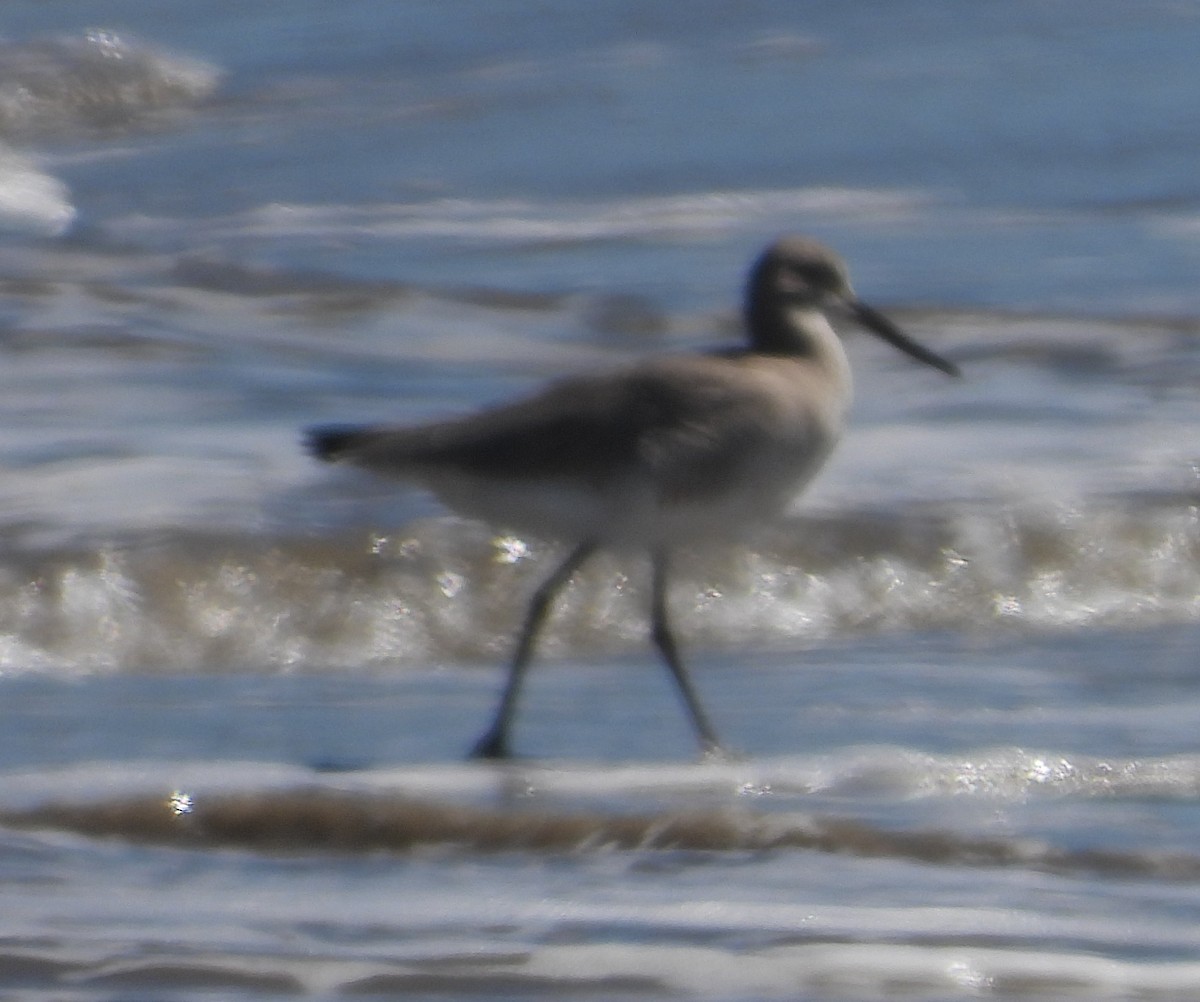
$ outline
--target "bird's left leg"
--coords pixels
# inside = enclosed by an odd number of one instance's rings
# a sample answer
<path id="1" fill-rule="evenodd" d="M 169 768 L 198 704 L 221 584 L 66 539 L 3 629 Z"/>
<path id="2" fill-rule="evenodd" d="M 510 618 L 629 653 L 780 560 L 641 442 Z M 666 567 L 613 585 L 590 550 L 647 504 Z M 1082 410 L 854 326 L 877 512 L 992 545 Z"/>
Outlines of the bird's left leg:
<path id="1" fill-rule="evenodd" d="M 577 546 L 534 593 L 519 635 L 504 689 L 493 722 L 471 751 L 473 758 L 507 758 L 510 754 L 508 735 L 522 681 L 533 654 L 535 643 L 555 597 L 579 567 L 596 550 L 596 545 L 588 540 Z"/>

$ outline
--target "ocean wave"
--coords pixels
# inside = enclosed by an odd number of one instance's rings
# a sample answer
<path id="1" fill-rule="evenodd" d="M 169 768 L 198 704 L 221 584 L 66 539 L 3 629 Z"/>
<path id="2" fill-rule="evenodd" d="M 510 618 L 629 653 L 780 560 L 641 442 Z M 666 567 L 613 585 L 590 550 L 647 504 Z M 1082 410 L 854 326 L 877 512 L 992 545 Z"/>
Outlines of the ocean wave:
<path id="1" fill-rule="evenodd" d="M 1060 846 L 1026 836 L 983 836 L 946 830 L 896 830 L 856 818 L 756 812 L 744 809 L 662 809 L 640 814 L 612 811 L 533 808 L 494 808 L 386 794 L 315 788 L 194 796 L 185 792 L 107 800 L 88 798 L 0 812 L 0 823 L 12 829 L 61 831 L 90 837 L 201 849 L 235 848 L 268 853 L 406 853 L 431 847 L 468 852 L 756 852 L 793 850 L 901 860 L 939 866 L 1010 867 L 1063 874 L 1100 873 L 1109 877 L 1200 881 L 1200 855 L 1138 849 Z"/>
<path id="2" fill-rule="evenodd" d="M 542 246 L 610 240 L 697 236 L 758 228 L 767 223 L 778 227 L 787 218 L 854 220 L 910 219 L 931 200 L 927 193 L 902 190 L 817 186 L 788 189 L 713 190 L 671 195 L 621 198 L 597 202 L 512 199 L 441 199 L 365 206 L 273 203 L 237 215 L 210 221 L 206 227 L 208 237 L 268 239 L 347 237 L 386 239 L 449 239 Z M 177 230 L 180 224 L 175 220 L 138 217 L 113 224 L 121 233 L 138 234 Z"/>
<path id="3" fill-rule="evenodd" d="M 149 860 L 149 873 L 113 928 L 110 883 L 50 895 L 43 922 L 18 924 L 0 950 L 0 970 L 9 984 L 50 990 L 227 990 L 251 997 L 443 992 L 492 998 L 498 985 L 518 998 L 558 994 L 794 998 L 908 994 L 956 997 L 965 989 L 999 998 L 1059 997 L 1064 994 L 1188 997 L 1200 983 L 1188 931 L 1166 917 L 1129 923 L 1126 909 L 1059 908 L 1061 900 L 1095 902 L 1096 885 L 1124 887 L 1126 908 L 1137 909 L 1138 894 L 1175 898 L 1200 879 L 1200 860 L 1188 844 L 1166 851 L 1156 835 L 1141 845 L 1104 826 L 1084 839 L 1070 827 L 1042 836 L 996 824 L 995 784 L 954 791 L 980 801 L 985 815 L 917 812 L 923 820 L 878 820 L 813 809 L 814 796 L 773 796 L 745 785 L 767 782 L 797 791 L 824 776 L 893 770 L 898 759 L 935 777 L 965 766 L 997 776 L 1025 769 L 1054 781 L 1071 770 L 1038 768 L 1064 756 L 1005 748 L 925 759 L 901 749 L 867 748 L 820 756 L 625 765 L 440 763 L 338 773 L 242 762 L 98 761 L 0 775 L 0 836 L 15 858 L 47 858 L 127 880 L 130 857 Z M 1168 774 L 1197 789 L 1197 759 L 1182 756 L 1109 763 L 1131 781 L 1119 795 L 1141 804 Z M 667 873 L 666 890 L 590 895 L 561 888 L 561 870 L 584 868 L 597 879 Z M 844 898 L 838 867 L 865 866 L 890 889 L 900 871 L 916 882 L 911 900 Z M 761 900 L 744 880 L 748 864 L 787 872 L 779 894 Z M 1079 782 L 1090 766 L 1076 761 L 1076 781 L 1060 785 L 1074 800 L 1107 797 L 1103 783 Z M 14 887 L 16 909 L 47 900 L 46 887 Z M 247 907 L 234 888 L 256 897 L 248 932 L 228 916 Z M 1018 908 L 995 896 L 999 880 L 1023 896 Z M 489 877 L 515 871 L 510 883 L 497 895 Z M 316 904 L 294 892 L 318 882 Z M 413 880 L 413 871 L 428 867 L 437 883 Z M 90 933 L 88 951 L 77 948 L 80 923 Z M 699 870 L 698 884 L 674 879 Z M 810 876 L 834 870 L 827 883 Z M 550 891 L 537 882 L 549 871 Z"/>
<path id="4" fill-rule="evenodd" d="M 394 670 L 450 662 L 494 662 L 504 656 L 527 597 L 552 563 L 553 547 L 450 517 L 415 521 L 393 535 L 356 527 L 298 536 L 243 533 L 159 532 L 96 545 L 11 546 L 0 566 L 0 665 L 5 670 L 217 672 L 233 669 L 322 670 L 338 667 Z M 678 628 L 693 649 L 782 649 L 831 638 L 911 631 L 981 632 L 1141 627 L 1200 619 L 1200 505 L 1193 497 L 1117 498 L 1072 506 L 942 505 L 891 513 L 856 512 L 797 520 L 741 546 L 681 551 L 672 601 Z M 643 649 L 646 575 L 638 557 L 612 554 L 583 570 L 563 597 L 544 638 L 546 655 L 614 655 Z"/>
<path id="5" fill-rule="evenodd" d="M 222 74 L 215 66 L 195 58 L 168 52 L 108 30 L 94 29 L 85 32 L 21 42 L 0 42 L 0 136 L 23 137 L 85 133 L 151 125 L 168 115 L 199 104 L 214 95 Z"/>
<path id="6" fill-rule="evenodd" d="M 140 956 L 128 950 L 92 958 L 42 942 L 27 945 L 18 942 L 0 951 L 0 969 L 10 984 L 78 996 L 85 991 L 152 993 L 173 997 L 180 993 L 229 993 L 241 998 L 275 999 L 300 995 L 328 998 L 429 997 L 539 999 L 549 997 L 594 999 L 663 997 L 821 999 L 989 997 L 998 999 L 1107 998 L 1191 998 L 1200 988 L 1200 966 L 1192 962 L 1104 958 L 1085 951 L 1058 953 L 1031 947 L 1010 950 L 946 935 L 931 943 L 868 943 L 800 938 L 751 951 L 714 944 L 557 943 L 528 948 L 475 949 L 392 959 L 353 957 L 308 945 L 303 955 L 283 950 L 276 953 L 160 946 Z"/>
<path id="7" fill-rule="evenodd" d="M 117 825 L 141 811 L 158 817 L 147 831 L 162 829 L 164 837 L 183 838 L 183 833 L 165 826 L 165 809 L 187 814 L 195 804 L 260 801 L 268 815 L 276 802 L 298 812 L 306 798 L 347 798 L 361 810 L 389 802 L 396 813 L 412 802 L 446 830 L 460 820 L 498 809 L 574 819 L 556 838 L 565 847 L 584 827 L 577 819 L 599 826 L 609 817 L 673 817 L 681 804 L 690 805 L 686 817 L 757 818 L 749 839 L 768 838 L 767 818 L 791 827 L 796 809 L 812 815 L 812 805 L 869 805 L 928 802 L 942 805 L 939 817 L 994 832 L 996 810 L 1092 804 L 1193 803 L 1200 794 L 1200 756 L 1192 754 L 1129 757 L 1088 755 L 1053 749 L 1004 745 L 936 754 L 900 745 L 851 745 L 807 755 L 709 756 L 697 760 L 605 762 L 549 759 L 480 764 L 470 760 L 342 768 L 333 763 L 305 765 L 263 760 L 144 759 L 127 761 L 92 760 L 0 772 L 0 816 L 18 819 L 39 817 L 44 810 L 63 811 L 71 827 L 89 824 L 83 818 L 96 806 L 100 825 Z M 414 830 L 385 837 L 410 847 L 418 842 Z M 742 836 L 726 833 L 730 848 Z"/>

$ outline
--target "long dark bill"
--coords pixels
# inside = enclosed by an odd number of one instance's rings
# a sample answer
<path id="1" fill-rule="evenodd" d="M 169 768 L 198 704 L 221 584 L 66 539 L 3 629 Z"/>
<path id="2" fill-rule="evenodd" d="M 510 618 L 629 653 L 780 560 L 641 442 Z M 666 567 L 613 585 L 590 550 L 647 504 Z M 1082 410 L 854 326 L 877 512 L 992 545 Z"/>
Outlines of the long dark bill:
<path id="1" fill-rule="evenodd" d="M 854 317 L 867 328 L 906 354 L 951 376 L 960 377 L 961 373 L 957 366 L 911 339 L 884 316 L 867 305 L 855 300 L 849 304 Z"/>

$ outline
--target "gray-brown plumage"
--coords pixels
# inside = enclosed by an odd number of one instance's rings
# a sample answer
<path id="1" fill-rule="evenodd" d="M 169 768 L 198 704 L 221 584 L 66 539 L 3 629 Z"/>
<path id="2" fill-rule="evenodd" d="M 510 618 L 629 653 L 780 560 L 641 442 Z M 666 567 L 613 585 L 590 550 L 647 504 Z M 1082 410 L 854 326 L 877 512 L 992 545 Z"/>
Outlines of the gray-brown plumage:
<path id="1" fill-rule="evenodd" d="M 681 542 L 727 535 L 780 516 L 825 460 L 837 439 L 851 395 L 850 365 L 824 311 L 836 308 L 914 358 L 954 375 L 957 368 L 903 335 L 888 319 L 854 299 L 842 259 L 815 241 L 791 236 L 772 244 L 751 268 L 744 311 L 749 346 L 715 353 L 665 356 L 606 373 L 564 378 L 531 397 L 460 418 L 412 427 L 328 426 L 308 431 L 309 450 L 320 459 L 344 462 L 423 485 L 459 512 L 507 527 L 572 542 L 574 549 L 532 598 L 495 721 L 473 749 L 476 756 L 508 756 L 508 733 L 521 680 L 553 596 L 596 548 L 607 546 L 644 548 L 652 555 L 652 637 L 679 687 L 703 748 L 717 750 L 718 740 L 691 687 L 670 630 L 665 599 L 668 550 Z"/>

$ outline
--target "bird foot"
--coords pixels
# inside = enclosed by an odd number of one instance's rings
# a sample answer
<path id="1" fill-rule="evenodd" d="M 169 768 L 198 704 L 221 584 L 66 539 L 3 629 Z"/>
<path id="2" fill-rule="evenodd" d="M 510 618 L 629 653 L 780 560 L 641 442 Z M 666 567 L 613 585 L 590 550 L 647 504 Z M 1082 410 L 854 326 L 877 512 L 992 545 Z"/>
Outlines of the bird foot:
<path id="1" fill-rule="evenodd" d="M 474 759 L 502 760 L 512 758 L 505 734 L 489 731 L 475 743 L 469 754 L 469 758 Z"/>
<path id="2" fill-rule="evenodd" d="M 734 763 L 745 761 L 748 757 L 745 753 L 725 747 L 714 742 L 706 742 L 702 745 L 701 754 L 701 761 L 709 764 L 726 763 Z"/>

